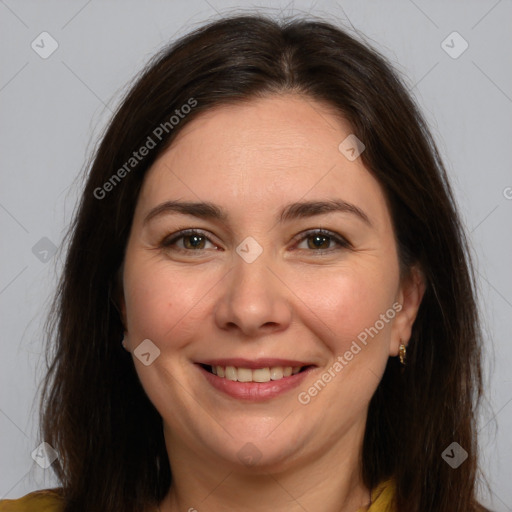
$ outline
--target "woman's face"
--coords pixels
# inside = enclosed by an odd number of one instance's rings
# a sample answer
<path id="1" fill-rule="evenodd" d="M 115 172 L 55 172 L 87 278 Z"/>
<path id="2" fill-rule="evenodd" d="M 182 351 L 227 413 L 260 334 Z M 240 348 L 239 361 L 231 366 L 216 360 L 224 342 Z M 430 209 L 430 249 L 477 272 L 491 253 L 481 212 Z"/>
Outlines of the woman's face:
<path id="1" fill-rule="evenodd" d="M 368 404 L 383 374 L 389 356 L 397 356 L 400 339 L 406 342 L 422 295 L 414 280 L 400 282 L 397 252 L 391 219 L 382 189 L 351 148 L 350 129 L 322 104 L 296 95 L 284 95 L 211 110 L 191 122 L 148 171 L 136 207 L 124 262 L 122 310 L 127 334 L 127 348 L 133 353 L 135 367 L 146 393 L 163 418 L 169 452 L 200 457 L 202 461 L 238 466 L 260 464 L 268 468 L 307 462 L 329 452 L 340 454 L 342 445 L 359 446 L 364 430 Z M 196 234 L 179 232 L 192 228 Z M 296 366 L 307 369 L 295 374 Z"/>

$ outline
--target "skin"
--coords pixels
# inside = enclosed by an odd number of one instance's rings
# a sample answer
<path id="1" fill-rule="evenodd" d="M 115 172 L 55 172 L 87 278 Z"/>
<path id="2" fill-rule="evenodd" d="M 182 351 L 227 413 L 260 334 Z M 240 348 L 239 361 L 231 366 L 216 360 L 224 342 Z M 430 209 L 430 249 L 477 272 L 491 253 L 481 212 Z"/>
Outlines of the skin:
<path id="1" fill-rule="evenodd" d="M 288 94 L 210 110 L 189 123 L 148 171 L 139 196 L 124 260 L 121 305 L 126 334 L 126 349 L 133 352 L 143 339 L 151 339 L 161 354 L 147 367 L 134 355 L 135 368 L 146 393 L 163 418 L 166 443 L 174 482 L 160 509 L 164 511 L 294 511 L 353 512 L 369 503 L 369 492 L 360 479 L 360 456 L 369 402 L 382 376 L 389 357 L 397 356 L 400 342 L 407 343 L 425 288 L 420 272 L 415 268 L 401 281 L 393 226 L 382 189 L 359 158 L 350 162 L 337 148 L 352 130 L 326 106 L 299 95 Z M 273 357 L 309 361 L 318 366 L 298 388 L 258 404 L 225 396 L 209 384 L 193 362 L 215 357 Z M 305 406 L 296 397 L 313 385 L 351 345 L 359 334 L 378 320 L 396 302 L 403 307 L 343 369 Z M 297 201 L 344 199 L 366 212 L 372 227 L 351 213 L 336 212 L 278 223 L 275 217 L 285 204 Z M 175 214 L 163 215 L 143 224 L 148 212 L 163 201 L 173 200 L 210 201 L 227 210 L 228 222 Z M 253 263 L 247 263 L 235 250 L 248 235 L 254 238 L 264 251 Z M 303 239 L 300 233 L 322 227 L 349 240 L 351 247 L 339 247 L 333 238 L 321 239 L 319 249 L 314 244 L 315 234 Z M 204 232 L 197 250 L 189 236 L 164 249 L 159 242 L 188 227 Z M 256 446 L 261 458 L 256 464 L 246 467 L 237 454 L 248 441 Z"/>

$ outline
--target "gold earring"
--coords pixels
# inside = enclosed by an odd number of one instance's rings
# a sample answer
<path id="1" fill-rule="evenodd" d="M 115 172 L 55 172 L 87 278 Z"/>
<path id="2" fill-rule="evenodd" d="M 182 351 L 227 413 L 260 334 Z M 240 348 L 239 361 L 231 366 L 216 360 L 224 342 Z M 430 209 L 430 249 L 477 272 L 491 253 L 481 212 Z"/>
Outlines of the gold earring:
<path id="1" fill-rule="evenodd" d="M 400 362 L 404 367 L 406 364 L 406 347 L 402 342 L 399 347 L 399 354 Z"/>

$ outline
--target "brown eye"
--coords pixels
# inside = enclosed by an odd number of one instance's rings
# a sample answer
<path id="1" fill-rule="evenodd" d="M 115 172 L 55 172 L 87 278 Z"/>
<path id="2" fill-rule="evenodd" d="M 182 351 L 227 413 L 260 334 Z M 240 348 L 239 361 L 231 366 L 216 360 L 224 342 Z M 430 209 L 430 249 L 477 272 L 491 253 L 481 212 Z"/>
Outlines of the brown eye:
<path id="1" fill-rule="evenodd" d="M 340 248 L 346 248 L 350 247 L 350 243 L 345 239 L 339 235 L 330 231 L 319 229 L 313 230 L 307 232 L 301 236 L 300 241 L 307 241 L 307 249 L 311 249 L 314 251 L 319 252 L 336 250 Z M 338 248 L 332 248 L 328 246 L 333 242 L 337 244 Z"/>
<path id="2" fill-rule="evenodd" d="M 190 229 L 190 230 L 181 231 L 171 238 L 168 238 L 161 242 L 161 246 L 168 249 L 176 245 L 176 250 L 190 252 L 204 250 L 205 248 L 205 243 L 211 242 L 205 234 L 199 231 Z M 182 239 L 184 243 L 180 246 L 177 242 L 181 241 Z"/>

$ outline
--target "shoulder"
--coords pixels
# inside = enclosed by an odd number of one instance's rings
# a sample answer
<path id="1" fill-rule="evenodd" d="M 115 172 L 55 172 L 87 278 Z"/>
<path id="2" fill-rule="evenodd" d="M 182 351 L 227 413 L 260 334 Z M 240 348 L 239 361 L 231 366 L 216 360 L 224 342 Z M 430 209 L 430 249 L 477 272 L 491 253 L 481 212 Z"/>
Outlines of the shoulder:
<path id="1" fill-rule="evenodd" d="M 370 512 L 385 512 L 394 510 L 394 501 L 396 490 L 396 484 L 394 478 L 390 478 L 380 483 L 371 493 L 371 504 L 368 510 Z"/>
<path id="2" fill-rule="evenodd" d="M 60 489 L 46 489 L 44 490 L 34 491 L 18 499 L 0 500 L 0 512 L 61 512 L 64 508 L 64 500 L 60 492 Z"/>

